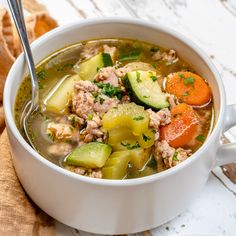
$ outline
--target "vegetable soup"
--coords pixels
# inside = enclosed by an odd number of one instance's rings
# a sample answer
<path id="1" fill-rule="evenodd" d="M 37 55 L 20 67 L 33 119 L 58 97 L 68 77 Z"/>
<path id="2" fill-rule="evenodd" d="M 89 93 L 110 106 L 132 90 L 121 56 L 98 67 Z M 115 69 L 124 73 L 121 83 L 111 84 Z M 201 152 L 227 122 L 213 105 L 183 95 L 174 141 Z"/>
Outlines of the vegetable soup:
<path id="1" fill-rule="evenodd" d="M 28 124 L 29 134 L 36 149 L 41 155 L 50 161 L 68 170 L 87 177 L 110 179 L 125 179 L 141 177 L 157 173 L 177 165 L 188 158 L 201 147 L 212 129 L 214 116 L 212 94 L 206 79 L 197 74 L 192 67 L 180 58 L 174 49 L 164 49 L 148 43 L 129 39 L 100 39 L 77 43 L 60 50 L 44 59 L 37 67 L 37 74 L 40 90 L 40 108 L 29 117 Z M 31 95 L 30 78 L 26 77 L 19 89 L 15 104 L 15 120 L 20 130 L 19 122 L 22 110 Z"/>

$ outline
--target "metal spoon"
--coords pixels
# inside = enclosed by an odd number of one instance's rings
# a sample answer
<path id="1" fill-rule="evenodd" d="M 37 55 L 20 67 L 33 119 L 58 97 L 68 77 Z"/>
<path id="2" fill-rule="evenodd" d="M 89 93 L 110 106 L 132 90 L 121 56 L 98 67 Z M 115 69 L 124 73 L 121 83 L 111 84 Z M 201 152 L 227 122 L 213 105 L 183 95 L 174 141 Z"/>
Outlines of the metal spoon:
<path id="1" fill-rule="evenodd" d="M 7 0 L 13 18 L 20 38 L 24 53 L 25 58 L 29 71 L 31 81 L 32 91 L 32 96 L 30 101 L 28 101 L 23 110 L 22 113 L 20 121 L 21 128 L 23 129 L 28 140 L 32 147 L 35 149 L 35 148 L 31 139 L 29 135 L 27 123 L 27 121 L 31 113 L 35 111 L 38 108 L 39 104 L 39 91 L 38 80 L 36 74 L 35 66 L 28 38 L 25 24 L 24 20 L 24 16 L 22 6 L 21 0 Z"/>

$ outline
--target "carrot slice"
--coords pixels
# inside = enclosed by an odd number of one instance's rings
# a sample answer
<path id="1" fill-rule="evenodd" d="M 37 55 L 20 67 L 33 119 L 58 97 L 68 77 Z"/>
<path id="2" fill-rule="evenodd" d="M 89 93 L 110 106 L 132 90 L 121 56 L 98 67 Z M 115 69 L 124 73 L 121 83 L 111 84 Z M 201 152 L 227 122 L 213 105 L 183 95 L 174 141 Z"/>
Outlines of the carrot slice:
<path id="1" fill-rule="evenodd" d="M 209 102 L 211 98 L 212 94 L 210 88 L 204 79 L 198 75 L 191 72 L 176 72 L 178 73 L 173 73 L 167 76 L 166 87 L 167 92 L 174 95 L 182 101 L 190 105 L 194 105 L 198 106 L 203 105 Z"/>
<path id="2" fill-rule="evenodd" d="M 192 107 L 184 103 L 183 103 L 176 105 L 171 111 L 171 123 L 168 125 L 161 127 L 160 132 L 160 137 L 162 140 L 166 140 L 171 146 L 177 148 L 177 147 L 181 147 L 189 143 L 196 135 L 197 131 L 198 119 Z"/>

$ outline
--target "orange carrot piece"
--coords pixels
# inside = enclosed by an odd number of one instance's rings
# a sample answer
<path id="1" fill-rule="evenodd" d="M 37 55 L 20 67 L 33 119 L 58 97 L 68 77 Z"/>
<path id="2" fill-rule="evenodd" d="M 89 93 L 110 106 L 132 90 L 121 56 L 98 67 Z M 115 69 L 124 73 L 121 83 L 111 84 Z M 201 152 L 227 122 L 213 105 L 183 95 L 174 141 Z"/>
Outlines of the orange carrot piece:
<path id="1" fill-rule="evenodd" d="M 198 75 L 191 72 L 176 72 L 178 73 L 173 73 L 167 76 L 166 87 L 166 91 L 169 93 L 174 95 L 182 101 L 190 105 L 200 106 L 205 104 L 209 102 L 212 96 L 211 90 L 209 86 L 203 78 Z"/>
<path id="2" fill-rule="evenodd" d="M 162 140 L 166 140 L 171 146 L 175 148 L 182 147 L 190 142 L 196 135 L 197 131 L 198 119 L 192 107 L 184 103 L 183 103 L 176 105 L 171 111 L 171 123 L 168 125 L 161 127 L 160 132 L 160 137 Z"/>

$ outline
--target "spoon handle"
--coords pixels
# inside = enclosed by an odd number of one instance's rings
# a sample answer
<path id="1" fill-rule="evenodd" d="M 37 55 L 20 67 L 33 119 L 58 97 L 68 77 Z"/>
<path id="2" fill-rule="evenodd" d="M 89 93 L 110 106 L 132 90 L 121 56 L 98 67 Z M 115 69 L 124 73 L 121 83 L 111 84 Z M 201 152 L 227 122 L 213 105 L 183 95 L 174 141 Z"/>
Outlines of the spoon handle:
<path id="1" fill-rule="evenodd" d="M 31 80 L 32 88 L 32 102 L 29 111 L 31 111 L 35 110 L 38 105 L 39 99 L 39 89 L 38 82 L 36 74 L 34 61 L 33 58 L 31 51 L 26 28 L 24 20 L 24 16 L 22 6 L 21 0 L 7 0 L 8 2 L 9 7 L 19 35 L 22 45 L 24 52 L 25 57 L 28 67 Z"/>

